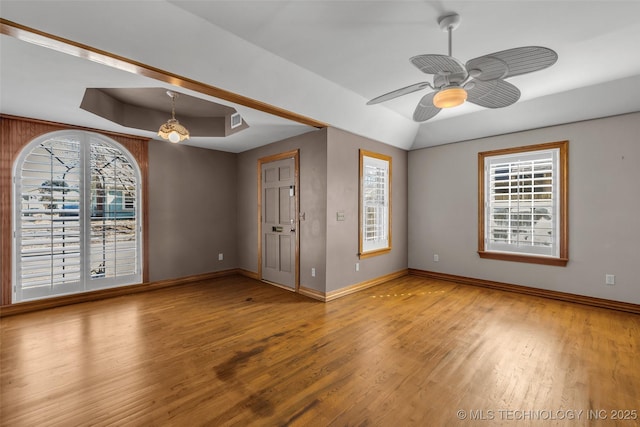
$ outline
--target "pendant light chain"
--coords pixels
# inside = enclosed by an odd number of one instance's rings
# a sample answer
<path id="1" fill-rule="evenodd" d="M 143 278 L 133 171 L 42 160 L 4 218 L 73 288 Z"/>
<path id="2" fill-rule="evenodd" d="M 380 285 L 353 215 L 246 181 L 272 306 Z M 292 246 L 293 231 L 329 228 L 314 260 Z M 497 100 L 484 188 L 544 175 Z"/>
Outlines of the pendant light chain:
<path id="1" fill-rule="evenodd" d="M 175 119 L 175 99 L 177 96 L 177 94 L 173 92 L 170 92 L 170 94 L 172 101 L 172 119 L 176 120 Z"/>

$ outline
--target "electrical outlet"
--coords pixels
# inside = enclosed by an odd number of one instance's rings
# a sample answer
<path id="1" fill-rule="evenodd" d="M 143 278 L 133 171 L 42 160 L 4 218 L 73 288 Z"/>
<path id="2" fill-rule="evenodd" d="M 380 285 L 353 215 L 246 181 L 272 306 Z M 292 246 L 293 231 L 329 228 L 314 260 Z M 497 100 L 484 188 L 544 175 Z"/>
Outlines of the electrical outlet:
<path id="1" fill-rule="evenodd" d="M 311 268 L 311 276 L 314 277 L 316 276 L 316 270 L 315 268 Z"/>
<path id="2" fill-rule="evenodd" d="M 355 271 L 358 272 L 359 270 L 359 263 L 356 263 L 355 266 Z"/>
<path id="3" fill-rule="evenodd" d="M 611 274 L 606 274 L 605 277 L 605 284 L 608 285 L 615 285 L 615 275 Z"/>
<path id="4" fill-rule="evenodd" d="M 435 262 L 439 262 L 439 256 L 438 254 L 434 254 L 433 257 L 433 261 Z"/>
<path id="5" fill-rule="evenodd" d="M 221 261 L 223 260 L 223 253 L 219 253 L 218 256 L 218 260 Z"/>

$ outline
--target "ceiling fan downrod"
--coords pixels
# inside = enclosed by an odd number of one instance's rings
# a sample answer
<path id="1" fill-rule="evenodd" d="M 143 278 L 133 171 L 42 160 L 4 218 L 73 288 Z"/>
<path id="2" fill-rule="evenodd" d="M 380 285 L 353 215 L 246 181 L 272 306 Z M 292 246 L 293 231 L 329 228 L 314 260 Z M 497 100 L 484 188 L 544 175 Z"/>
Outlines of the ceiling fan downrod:
<path id="1" fill-rule="evenodd" d="M 454 12 L 453 14 L 445 15 L 438 19 L 438 23 L 442 31 L 448 32 L 448 56 L 452 57 L 452 32 L 459 26 L 460 22 L 460 16 Z"/>

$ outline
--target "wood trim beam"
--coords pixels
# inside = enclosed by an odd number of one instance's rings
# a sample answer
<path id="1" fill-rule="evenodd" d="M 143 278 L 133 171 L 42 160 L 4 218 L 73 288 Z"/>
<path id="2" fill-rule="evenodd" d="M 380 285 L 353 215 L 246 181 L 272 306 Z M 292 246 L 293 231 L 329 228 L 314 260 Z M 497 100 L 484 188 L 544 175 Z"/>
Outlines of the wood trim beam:
<path id="1" fill-rule="evenodd" d="M 320 121 L 250 98 L 198 81 L 127 58 L 77 42 L 54 35 L 4 19 L 0 17 L 0 33 L 30 43 L 77 57 L 86 59 L 117 69 L 142 76 L 201 93 L 223 100 L 244 106 L 292 121 L 317 128 L 324 128 L 330 126 Z"/>
<path id="2" fill-rule="evenodd" d="M 636 314 L 640 314 L 640 305 L 636 304 L 586 296 L 556 291 L 505 283 L 448 274 L 409 268 L 409 275 L 422 277 L 430 279 L 440 280 L 504 291 L 511 292 L 574 303 L 627 312 Z"/>

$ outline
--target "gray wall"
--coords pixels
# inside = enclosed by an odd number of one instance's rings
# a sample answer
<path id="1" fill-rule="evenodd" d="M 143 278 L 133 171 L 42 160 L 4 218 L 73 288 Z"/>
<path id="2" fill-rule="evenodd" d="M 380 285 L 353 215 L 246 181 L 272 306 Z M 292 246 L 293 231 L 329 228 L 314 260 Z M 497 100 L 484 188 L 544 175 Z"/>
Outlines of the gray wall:
<path id="1" fill-rule="evenodd" d="M 149 268 L 151 281 L 176 278 L 234 268 L 238 265 L 236 235 L 237 222 L 236 199 L 237 188 L 236 179 L 236 154 L 198 148 L 154 140 L 149 142 Z M 223 253 L 224 261 L 218 261 L 218 253 Z"/>
<path id="2" fill-rule="evenodd" d="M 326 233 L 327 129 L 322 129 L 287 139 L 238 154 L 237 186 L 238 225 L 238 267 L 253 272 L 257 272 L 258 219 L 257 200 L 258 191 L 257 182 L 257 163 L 260 158 L 296 149 L 300 149 L 300 182 L 299 195 L 300 211 L 305 213 L 305 220 L 300 222 L 299 230 L 300 236 L 300 285 L 323 292 L 326 279 L 326 257 Z M 316 277 L 311 277 L 311 267 L 316 268 Z"/>
<path id="3" fill-rule="evenodd" d="M 259 158 L 295 149 L 300 149 L 300 211 L 305 214 L 306 219 L 300 222 L 300 286 L 326 293 L 407 268 L 407 152 L 375 141 L 333 128 L 328 128 L 281 141 L 239 154 L 238 159 L 238 239 L 239 267 L 257 273 L 257 162 Z M 392 156 L 393 177 L 392 204 L 392 253 L 361 260 L 358 257 L 358 212 L 359 153 L 360 147 Z M 345 221 L 336 221 L 337 211 L 345 212 Z M 360 262 L 360 272 L 355 271 L 355 262 Z M 316 277 L 311 276 L 311 268 L 316 268 Z"/>
<path id="4" fill-rule="evenodd" d="M 640 207 L 640 113 L 624 115 L 551 127 L 418 150 L 409 153 L 409 267 L 424 270 L 540 288 L 640 304 Z M 566 268 L 484 259 L 477 256 L 477 154 L 482 151 L 556 141 L 569 140 L 569 261 Z M 615 286 L 605 286 L 605 274 L 615 274 Z M 433 254 L 439 254 L 440 262 L 433 262 Z"/>
<path id="5" fill-rule="evenodd" d="M 331 127 L 328 131 L 327 178 L 327 272 L 326 293 L 351 285 L 369 280 L 407 268 L 407 151 Z M 359 199 L 359 148 L 384 154 L 392 157 L 392 249 L 390 253 L 359 260 L 358 253 L 359 223 L 358 219 Z M 337 221 L 337 212 L 345 212 L 345 221 Z M 355 263 L 359 263 L 359 272 L 355 271 Z"/>

